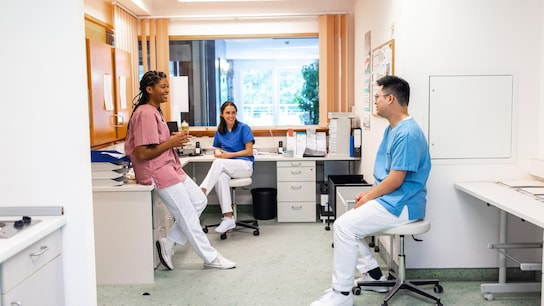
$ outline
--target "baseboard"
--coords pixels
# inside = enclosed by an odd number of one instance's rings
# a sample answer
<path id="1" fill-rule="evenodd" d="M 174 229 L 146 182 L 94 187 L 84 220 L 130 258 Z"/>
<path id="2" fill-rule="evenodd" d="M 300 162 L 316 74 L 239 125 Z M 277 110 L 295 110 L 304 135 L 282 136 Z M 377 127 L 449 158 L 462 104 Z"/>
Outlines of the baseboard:
<path id="1" fill-rule="evenodd" d="M 499 278 L 499 268 L 446 268 L 442 269 L 406 269 L 406 279 L 438 279 L 441 281 L 465 281 L 488 282 L 497 282 Z M 541 281 L 541 271 L 522 271 L 518 268 L 512 267 L 514 268 L 507 268 L 506 275 L 506 279 L 513 282 L 520 281 L 526 282 Z M 379 247 L 379 255 L 381 260 L 384 264 L 381 267 L 383 272 L 387 272 L 389 268 L 389 254 L 385 246 L 377 239 Z M 394 271 L 398 271 L 398 267 L 395 261 L 392 267 Z"/>

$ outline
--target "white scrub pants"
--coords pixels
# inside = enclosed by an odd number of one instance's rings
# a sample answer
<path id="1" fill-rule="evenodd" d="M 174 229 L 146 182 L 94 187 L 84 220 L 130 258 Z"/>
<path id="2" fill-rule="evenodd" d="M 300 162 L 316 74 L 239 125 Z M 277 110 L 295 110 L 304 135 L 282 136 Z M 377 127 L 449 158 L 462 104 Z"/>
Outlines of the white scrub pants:
<path id="1" fill-rule="evenodd" d="M 207 204 L 207 199 L 195 182 L 187 176 L 184 182 L 179 183 L 162 189 L 154 189 L 174 218 L 175 223 L 166 236 L 170 240 L 183 245 L 188 241 L 195 252 L 200 257 L 207 263 L 210 263 L 217 258 L 218 254 L 217 250 L 212 247 L 206 235 L 203 231 L 200 222 L 200 217 Z"/>
<path id="2" fill-rule="evenodd" d="M 399 217 L 392 214 L 376 201 L 372 200 L 357 208 L 349 210 L 340 216 L 334 223 L 334 250 L 333 267 L 332 288 L 344 292 L 351 292 L 353 286 L 355 275 L 355 267 L 364 272 L 380 267 L 368 245 L 364 239 L 367 236 L 389 228 L 412 222 L 408 218 L 408 211 L 406 205 Z"/>
<path id="3" fill-rule="evenodd" d="M 219 158 L 214 160 L 206 176 L 200 186 L 202 188 L 206 188 L 206 195 L 208 195 L 215 186 L 215 188 L 221 208 L 223 214 L 233 211 L 232 206 L 232 201 L 230 191 L 229 182 L 231 178 L 248 178 L 252 176 L 253 170 L 253 163 L 250 161 L 238 159 L 227 159 Z"/>

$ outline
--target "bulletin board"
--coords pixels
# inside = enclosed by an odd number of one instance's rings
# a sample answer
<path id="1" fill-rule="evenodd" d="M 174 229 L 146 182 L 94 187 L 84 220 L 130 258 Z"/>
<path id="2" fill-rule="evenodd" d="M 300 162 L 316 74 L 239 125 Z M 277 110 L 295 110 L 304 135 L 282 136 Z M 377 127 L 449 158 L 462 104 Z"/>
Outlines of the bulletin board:
<path id="1" fill-rule="evenodd" d="M 371 94 L 372 100 L 379 87 L 376 83 L 377 80 L 384 76 L 389 75 L 394 75 L 394 39 L 393 39 L 385 43 L 372 50 L 372 83 L 373 89 Z M 372 103 L 373 107 L 373 114 L 377 116 L 374 103 Z"/>
<path id="2" fill-rule="evenodd" d="M 436 159 L 507 159 L 512 157 L 513 135 L 513 75 L 451 75 L 449 76 L 429 76 L 429 143 L 431 158 Z"/>

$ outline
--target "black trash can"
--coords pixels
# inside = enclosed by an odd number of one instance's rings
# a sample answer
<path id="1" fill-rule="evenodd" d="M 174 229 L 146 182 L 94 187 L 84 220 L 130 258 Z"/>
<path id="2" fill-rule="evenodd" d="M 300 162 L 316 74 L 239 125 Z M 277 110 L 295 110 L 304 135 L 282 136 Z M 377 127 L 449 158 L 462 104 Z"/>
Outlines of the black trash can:
<path id="1" fill-rule="evenodd" d="M 274 188 L 255 188 L 251 190 L 253 203 L 253 213 L 255 219 L 263 220 L 267 220 L 276 218 L 277 210 L 277 190 Z"/>

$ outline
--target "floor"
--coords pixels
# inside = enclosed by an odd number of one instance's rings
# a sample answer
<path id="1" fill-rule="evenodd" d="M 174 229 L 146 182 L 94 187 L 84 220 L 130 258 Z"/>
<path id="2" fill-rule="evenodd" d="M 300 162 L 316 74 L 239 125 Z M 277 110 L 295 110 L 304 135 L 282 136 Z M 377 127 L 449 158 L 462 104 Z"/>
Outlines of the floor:
<path id="1" fill-rule="evenodd" d="M 229 233 L 226 240 L 221 240 L 218 234 L 212 230 L 207 234 L 212 244 L 227 258 L 237 263 L 237 268 L 230 270 L 202 269 L 202 262 L 188 246 L 176 246 L 173 259 L 175 270 L 169 271 L 160 266 L 155 273 L 155 283 L 148 285 L 97 286 L 98 305 L 115 305 L 146 306 L 159 305 L 232 306 L 236 305 L 245 306 L 255 305 L 264 306 L 275 306 L 308 305 L 322 295 L 324 290 L 330 287 L 332 263 L 332 231 L 326 231 L 322 223 L 278 223 L 273 220 L 259 221 L 261 227 L 259 236 L 254 236 L 250 229 L 242 229 Z M 540 293 L 495 294 L 494 301 L 485 301 L 480 291 L 480 281 L 441 281 L 444 291 L 440 294 L 442 305 L 483 305 L 487 306 L 504 305 L 540 305 Z M 390 300 L 389 305 L 435 305 L 430 300 L 402 291 Z M 354 297 L 354 305 L 382 305 L 384 293 L 363 291 L 361 295 Z M 205 214 L 203 218 L 203 224 L 215 222 L 220 216 Z M 387 264 L 383 263 L 383 270 L 387 271 Z M 434 290 L 431 285 L 428 290 Z"/>

